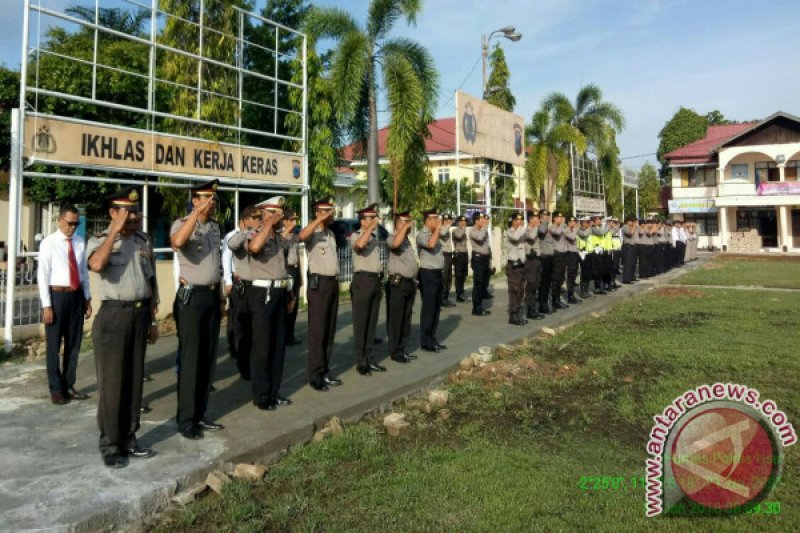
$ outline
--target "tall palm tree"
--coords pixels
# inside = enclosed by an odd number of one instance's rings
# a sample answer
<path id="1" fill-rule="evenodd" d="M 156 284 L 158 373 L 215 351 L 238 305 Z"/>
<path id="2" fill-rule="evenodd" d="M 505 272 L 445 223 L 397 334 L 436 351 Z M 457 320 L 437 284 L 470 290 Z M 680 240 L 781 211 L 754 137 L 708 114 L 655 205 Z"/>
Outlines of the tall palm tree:
<path id="1" fill-rule="evenodd" d="M 408 147 L 425 131 L 425 124 L 433 118 L 438 90 L 438 75 L 434 67 L 432 58 L 425 48 L 411 40 L 403 38 L 389 38 L 388 34 L 399 18 L 404 17 L 409 24 L 413 24 L 421 8 L 421 0 L 372 0 L 369 7 L 366 26 L 362 27 L 345 11 L 335 8 L 313 8 L 307 18 L 305 28 L 313 39 L 330 38 L 338 41 L 330 71 L 337 118 L 345 123 L 352 139 L 367 149 L 368 171 L 368 194 L 370 202 L 380 202 L 377 105 L 380 79 L 391 115 L 388 127 L 387 152 L 395 166 L 401 163 Z"/>
<path id="2" fill-rule="evenodd" d="M 570 163 L 569 148 L 572 144 L 581 152 L 585 151 L 587 142 L 583 134 L 575 127 L 568 122 L 556 120 L 552 113 L 544 105 L 533 115 L 531 124 L 526 126 L 527 145 L 531 148 L 526 163 L 526 173 L 530 190 L 535 192 L 539 198 L 541 207 L 551 208 L 555 200 L 555 194 L 557 190 L 565 185 L 570 175 Z"/>
<path id="3" fill-rule="evenodd" d="M 120 32 L 132 35 L 141 35 L 144 27 L 144 24 L 150 20 L 151 14 L 150 10 L 142 8 L 127 10 L 120 8 L 100 8 L 98 14 L 98 21 L 100 25 Z M 90 22 L 95 22 L 95 8 L 78 5 L 74 5 L 65 9 L 65 13 Z"/>

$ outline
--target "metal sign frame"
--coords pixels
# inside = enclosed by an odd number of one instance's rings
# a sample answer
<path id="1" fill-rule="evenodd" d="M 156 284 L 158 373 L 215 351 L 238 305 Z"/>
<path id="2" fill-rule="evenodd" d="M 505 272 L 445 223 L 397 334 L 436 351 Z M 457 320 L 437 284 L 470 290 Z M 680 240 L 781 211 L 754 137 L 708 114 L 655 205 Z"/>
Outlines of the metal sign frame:
<path id="1" fill-rule="evenodd" d="M 133 114 L 147 119 L 148 129 L 140 129 L 112 126 L 121 130 L 130 130 L 206 142 L 217 142 L 211 135 L 190 137 L 174 131 L 163 131 L 159 121 L 213 129 L 235 139 L 234 145 L 248 149 L 242 142 L 243 134 L 256 138 L 295 143 L 297 151 L 271 151 L 296 157 L 302 161 L 302 183 L 290 184 L 248 179 L 220 178 L 221 190 L 235 190 L 235 214 L 238 218 L 239 191 L 301 195 L 301 219 L 304 226 L 308 220 L 308 195 L 310 187 L 307 153 L 307 38 L 303 33 L 237 7 L 238 35 L 224 32 L 206 23 L 207 0 L 192 0 L 197 7 L 197 20 L 190 20 L 159 8 L 159 0 L 114 0 L 94 0 L 94 22 L 70 15 L 66 10 L 43 6 L 43 0 L 24 0 L 19 108 L 12 111 L 11 136 L 11 167 L 9 189 L 8 263 L 4 329 L 5 346 L 9 350 L 13 344 L 14 284 L 19 243 L 23 177 L 32 177 L 112 183 L 131 183 L 143 186 L 143 208 L 148 209 L 148 186 L 187 188 L 195 181 L 216 177 L 212 170 L 205 176 L 183 173 L 149 172 L 99 165 L 72 165 L 95 171 L 132 174 L 132 179 L 61 174 L 55 168 L 53 172 L 26 172 L 23 165 L 26 115 L 34 118 L 50 116 L 88 125 L 95 124 L 77 117 L 48 115 L 39 109 L 39 98 L 44 97 L 85 104 Z M 49 55 L 91 68 L 91 95 L 64 93 L 39 86 L 41 58 Z M 70 56 L 42 48 L 42 17 L 92 32 L 92 59 Z M 118 74 L 147 80 L 147 105 L 143 107 L 101 99 L 97 95 L 98 70 L 108 70 Z M 100 36 L 111 36 L 147 47 L 148 53 L 147 74 L 97 61 Z M 116 7 L 122 4 L 150 13 L 149 38 L 126 33 L 101 24 L 100 13 L 109 3 Z M 158 76 L 156 64 L 159 53 L 173 54 L 197 63 L 196 83 L 192 86 Z M 159 84 L 194 93 L 196 104 L 193 117 L 160 111 L 156 104 L 156 94 Z M 166 21 L 175 21 L 197 30 L 198 41 L 189 41 L 197 52 L 163 44 L 159 39 L 166 25 Z M 232 40 L 235 44 L 231 63 L 205 54 L 204 39 L 206 35 Z M 236 107 L 234 119 L 226 123 L 203 116 L 203 102 L 209 99 L 221 99 Z M 205 86 L 204 79 L 213 78 L 212 67 L 236 74 L 236 94 L 225 94 Z M 274 118 L 269 129 L 254 129 L 243 126 L 243 110 L 249 106 L 269 110 Z M 246 97 L 244 86 L 248 77 L 273 86 L 273 102 L 264 102 Z M 274 48 L 245 39 L 245 26 L 266 26 L 274 32 Z M 248 68 L 244 61 L 251 49 L 266 54 L 274 60 L 271 72 L 261 72 Z M 279 66 L 287 61 L 298 63 L 303 75 L 301 84 L 280 77 Z M 295 109 L 282 106 L 278 96 L 281 90 L 302 90 L 301 105 Z M 291 135 L 281 130 L 286 114 L 296 114 L 301 120 L 300 135 Z M 294 55 L 281 51 L 281 37 L 291 37 L 298 40 L 292 48 Z M 37 17 L 33 42 L 31 46 L 31 14 Z M 32 61 L 36 69 L 29 84 L 29 65 Z M 39 162 L 53 165 L 58 162 L 39 159 L 27 163 Z M 159 176 L 171 178 L 178 182 L 160 182 Z"/>
<path id="2" fill-rule="evenodd" d="M 578 209 L 579 200 L 584 199 L 585 203 L 589 203 L 602 201 L 604 217 L 607 212 L 605 193 L 605 188 L 602 171 L 596 158 L 589 157 L 588 154 L 578 154 L 574 146 L 570 144 L 570 161 L 573 196 L 572 211 L 573 216 L 598 214 L 598 211 Z"/>

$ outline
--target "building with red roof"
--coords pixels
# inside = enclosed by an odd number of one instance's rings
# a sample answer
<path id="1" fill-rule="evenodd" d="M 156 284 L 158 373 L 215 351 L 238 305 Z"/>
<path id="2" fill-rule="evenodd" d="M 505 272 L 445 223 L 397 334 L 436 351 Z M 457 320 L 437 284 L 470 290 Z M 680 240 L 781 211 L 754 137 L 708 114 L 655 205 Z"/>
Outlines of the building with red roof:
<path id="1" fill-rule="evenodd" d="M 700 246 L 735 252 L 800 252 L 800 118 L 784 112 L 778 112 L 759 122 L 710 126 L 704 138 L 674 150 L 664 156 L 672 170 L 672 197 L 669 201 L 669 211 L 697 224 Z"/>

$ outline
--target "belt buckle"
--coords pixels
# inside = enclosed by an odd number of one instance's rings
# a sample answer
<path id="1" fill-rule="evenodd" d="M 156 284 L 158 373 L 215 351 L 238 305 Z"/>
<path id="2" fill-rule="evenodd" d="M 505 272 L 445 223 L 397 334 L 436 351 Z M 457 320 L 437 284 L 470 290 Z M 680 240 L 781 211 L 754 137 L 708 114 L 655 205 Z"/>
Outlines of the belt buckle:
<path id="1" fill-rule="evenodd" d="M 137 301 L 134 303 L 134 307 L 138 309 L 139 308 L 143 307 L 143 302 L 139 301 Z"/>
<path id="2" fill-rule="evenodd" d="M 210 290 L 215 291 L 217 287 L 217 284 L 215 283 L 209 285 Z"/>

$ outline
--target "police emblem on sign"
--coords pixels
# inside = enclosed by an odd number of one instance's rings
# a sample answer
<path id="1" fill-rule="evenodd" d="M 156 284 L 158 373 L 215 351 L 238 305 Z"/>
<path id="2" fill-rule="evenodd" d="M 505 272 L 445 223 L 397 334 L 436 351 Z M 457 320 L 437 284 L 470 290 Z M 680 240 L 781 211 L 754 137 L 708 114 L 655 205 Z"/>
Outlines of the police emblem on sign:
<path id="1" fill-rule="evenodd" d="M 462 121 L 462 127 L 465 139 L 470 143 L 474 144 L 477 139 L 477 119 L 474 113 L 471 103 L 467 101 Z"/>
<path id="2" fill-rule="evenodd" d="M 56 149 L 56 143 L 54 137 L 50 134 L 48 126 L 41 126 L 34 136 L 33 141 L 34 151 L 47 154 L 55 153 Z"/>

